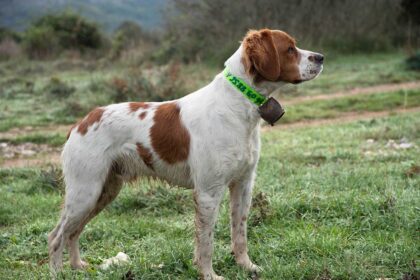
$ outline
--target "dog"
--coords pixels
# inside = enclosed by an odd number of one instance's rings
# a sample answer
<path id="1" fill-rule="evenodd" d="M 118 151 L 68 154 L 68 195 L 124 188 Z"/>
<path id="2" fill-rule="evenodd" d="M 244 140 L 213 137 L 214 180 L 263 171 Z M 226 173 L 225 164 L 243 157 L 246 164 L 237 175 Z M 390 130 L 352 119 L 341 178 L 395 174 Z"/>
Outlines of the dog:
<path id="1" fill-rule="evenodd" d="M 115 104 L 95 109 L 71 128 L 62 152 L 62 164 L 66 190 L 64 206 L 58 224 L 49 235 L 50 268 L 57 273 L 62 267 L 63 247 L 68 246 L 71 268 L 84 268 L 87 264 L 80 259 L 79 238 L 85 225 L 118 195 L 123 183 L 141 176 L 148 176 L 162 179 L 172 184 L 192 189 L 195 206 L 195 243 L 194 261 L 203 279 L 224 279 L 215 273 L 212 266 L 213 232 L 220 203 L 226 188 L 230 191 L 231 246 L 237 264 L 252 272 L 257 272 L 261 269 L 250 260 L 247 247 L 247 219 L 251 203 L 251 197 L 260 150 L 260 127 L 263 105 L 257 103 L 254 94 L 267 98 L 275 90 L 285 83 L 300 83 L 317 77 L 323 69 L 323 58 L 321 54 L 297 48 L 294 39 L 284 31 L 264 29 L 249 31 L 235 53 L 225 62 L 226 70 L 216 76 L 210 84 L 177 100 L 162 102 L 134 102 Z M 273 122 L 279 118 L 279 113 L 274 113 L 274 119 L 268 121 Z M 244 93 L 248 88 L 250 92 L 249 97 Z M 271 116 L 273 109 L 266 109 Z"/>

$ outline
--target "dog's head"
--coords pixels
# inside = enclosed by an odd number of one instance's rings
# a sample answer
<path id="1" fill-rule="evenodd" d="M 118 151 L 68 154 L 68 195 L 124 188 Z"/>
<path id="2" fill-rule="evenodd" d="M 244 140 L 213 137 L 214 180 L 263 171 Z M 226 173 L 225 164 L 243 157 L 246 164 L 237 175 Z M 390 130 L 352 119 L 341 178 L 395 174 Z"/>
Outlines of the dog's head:
<path id="1" fill-rule="evenodd" d="M 323 55 L 313 52 L 300 49 L 296 47 L 296 41 L 289 35 L 283 31 L 275 30 L 263 29 L 258 31 L 252 30 L 247 33 L 242 43 L 243 49 L 242 58 L 242 62 L 248 75 L 257 83 L 262 81 L 277 82 L 298 83 L 310 80 L 318 76 L 321 72 L 323 68 Z"/>

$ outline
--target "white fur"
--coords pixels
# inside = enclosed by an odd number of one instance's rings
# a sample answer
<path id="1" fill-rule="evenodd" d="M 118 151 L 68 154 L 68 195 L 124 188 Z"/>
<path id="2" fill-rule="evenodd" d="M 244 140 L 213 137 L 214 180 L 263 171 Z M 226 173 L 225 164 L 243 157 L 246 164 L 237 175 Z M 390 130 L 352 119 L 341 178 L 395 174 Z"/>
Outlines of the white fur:
<path id="1" fill-rule="evenodd" d="M 256 105 L 253 104 L 227 82 L 222 73 L 219 73 L 210 84 L 178 100 L 182 122 L 188 131 L 191 139 L 188 161 L 175 164 L 166 164 L 152 148 L 149 130 L 153 124 L 153 117 L 155 110 L 160 103 L 148 103 L 152 106 L 147 109 L 140 109 L 134 113 L 130 112 L 128 103 L 115 104 L 107 106 L 100 122 L 90 126 L 85 136 L 73 131 L 64 147 L 62 158 L 66 187 L 65 205 L 60 223 L 50 236 L 50 248 L 57 246 L 57 250 L 50 249 L 51 266 L 54 271 L 61 268 L 63 246 L 69 241 L 71 264 L 75 267 L 81 267 L 85 265 L 80 259 L 78 245 L 78 236 L 73 240 L 69 240 L 70 231 L 80 225 L 93 208 L 100 195 L 112 163 L 116 161 L 122 165 L 124 171 L 120 179 L 127 180 L 139 175 L 163 178 L 172 184 L 193 188 L 197 210 L 197 242 L 195 252 L 195 261 L 204 279 L 221 279 L 212 269 L 213 231 L 220 202 L 226 189 L 230 190 L 232 249 L 238 264 L 252 271 L 257 271 L 258 267 L 251 262 L 247 252 L 246 219 L 249 212 L 253 184 L 260 151 L 260 119 Z M 263 82 L 256 85 L 246 73 L 241 61 L 242 45 L 225 63 L 232 73 L 245 81 L 257 90 L 267 96 L 283 83 Z M 302 56 L 299 67 L 302 79 L 307 80 L 314 77 L 307 69 L 315 69 L 308 59 L 309 52 L 300 50 Z M 137 141 L 152 151 L 154 171 L 147 167 L 137 153 L 136 148 Z M 138 116 L 145 110 L 149 113 L 144 120 L 139 120 Z"/>
<path id="2" fill-rule="evenodd" d="M 302 50 L 298 48 L 297 49 L 300 54 L 299 70 L 300 72 L 302 82 L 303 81 L 307 81 L 315 78 L 322 72 L 323 68 L 323 64 L 318 64 L 310 61 L 309 58 L 311 56 L 317 55 L 317 53 L 311 52 L 306 50 Z"/>

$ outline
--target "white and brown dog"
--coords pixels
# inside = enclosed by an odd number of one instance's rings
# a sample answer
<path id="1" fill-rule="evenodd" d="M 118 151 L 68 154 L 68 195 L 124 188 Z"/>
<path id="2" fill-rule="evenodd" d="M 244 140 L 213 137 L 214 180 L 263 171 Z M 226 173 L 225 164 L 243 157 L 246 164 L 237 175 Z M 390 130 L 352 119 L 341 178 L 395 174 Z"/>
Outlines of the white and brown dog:
<path id="1" fill-rule="evenodd" d="M 247 219 L 251 203 L 251 196 L 260 149 L 260 116 L 258 107 L 242 94 L 220 72 L 211 83 L 195 92 L 177 100 L 165 102 L 136 102 L 115 104 L 95 109 L 71 129 L 62 153 L 63 170 L 66 187 L 65 204 L 58 224 L 49 236 L 50 267 L 54 272 L 62 268 L 62 255 L 64 246 L 68 245 L 71 267 L 82 268 L 86 265 L 80 258 L 79 247 L 79 237 L 85 225 L 118 195 L 123 182 L 142 176 L 148 176 L 160 178 L 172 184 L 193 189 L 196 214 L 195 222 L 196 231 L 195 262 L 203 279 L 223 279 L 216 275 L 212 267 L 213 233 L 219 206 L 225 191 L 229 187 L 230 195 L 232 249 L 237 263 L 248 270 L 257 272 L 258 268 L 249 258 L 247 247 Z M 323 55 L 298 49 L 293 38 L 283 31 L 263 29 L 248 32 L 239 48 L 225 63 L 231 73 L 263 95 L 268 96 L 283 83 L 297 83 L 315 78 L 322 71 Z"/>

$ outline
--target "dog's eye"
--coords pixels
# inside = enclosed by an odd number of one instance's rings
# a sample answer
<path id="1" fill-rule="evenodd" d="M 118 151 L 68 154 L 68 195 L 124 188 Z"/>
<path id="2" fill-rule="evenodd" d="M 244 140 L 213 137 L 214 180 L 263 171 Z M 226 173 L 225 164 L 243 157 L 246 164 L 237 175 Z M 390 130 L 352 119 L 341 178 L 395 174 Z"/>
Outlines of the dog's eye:
<path id="1" fill-rule="evenodd" d="M 288 52 L 289 54 L 293 54 L 294 52 L 295 51 L 293 47 L 289 47 L 288 50 Z"/>

